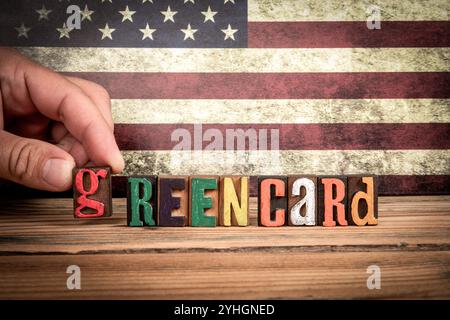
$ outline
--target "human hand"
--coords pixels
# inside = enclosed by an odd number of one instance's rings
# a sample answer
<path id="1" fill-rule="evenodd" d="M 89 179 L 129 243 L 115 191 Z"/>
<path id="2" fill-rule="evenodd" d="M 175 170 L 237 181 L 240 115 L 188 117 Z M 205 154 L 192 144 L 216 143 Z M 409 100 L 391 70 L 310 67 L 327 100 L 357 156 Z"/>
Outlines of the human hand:
<path id="1" fill-rule="evenodd" d="M 34 63 L 21 55 L 16 50 L 0 47 L 0 177 L 34 188 L 51 191 L 65 191 L 72 185 L 72 170 L 75 165 L 82 166 L 92 161 L 95 165 L 110 165 L 114 174 L 123 171 L 124 163 L 113 134 L 113 122 L 110 107 L 110 99 L 106 90 L 101 86 L 89 81 L 78 78 L 64 76 Z"/>

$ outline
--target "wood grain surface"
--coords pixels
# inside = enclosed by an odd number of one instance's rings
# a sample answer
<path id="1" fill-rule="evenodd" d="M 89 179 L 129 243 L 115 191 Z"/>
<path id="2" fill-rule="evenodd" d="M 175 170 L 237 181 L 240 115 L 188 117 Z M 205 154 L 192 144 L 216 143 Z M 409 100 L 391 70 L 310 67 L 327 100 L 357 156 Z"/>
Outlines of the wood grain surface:
<path id="1" fill-rule="evenodd" d="M 348 298 L 450 298 L 450 196 L 424 196 L 420 197 L 379 197 L 379 225 L 367 227 L 292 227 L 266 228 L 257 226 L 256 199 L 250 198 L 250 227 L 182 228 L 126 228 L 126 199 L 114 199 L 114 217 L 92 220 L 75 220 L 72 215 L 72 199 L 0 200 L 0 299 L 87 298 L 211 299 Z M 366 286 L 368 265 L 378 265 L 381 270 L 381 290 L 368 290 Z M 81 290 L 68 290 L 66 268 L 73 264 L 81 267 Z"/>

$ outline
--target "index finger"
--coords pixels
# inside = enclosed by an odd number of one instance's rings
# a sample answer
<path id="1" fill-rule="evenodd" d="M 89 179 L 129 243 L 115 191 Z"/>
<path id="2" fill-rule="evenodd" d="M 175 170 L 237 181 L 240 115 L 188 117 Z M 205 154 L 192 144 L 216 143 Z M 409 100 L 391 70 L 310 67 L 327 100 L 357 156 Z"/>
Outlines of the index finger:
<path id="1" fill-rule="evenodd" d="M 37 109 L 43 114 L 51 119 L 62 122 L 70 133 L 83 145 L 90 159 L 99 165 L 110 165 L 115 173 L 123 170 L 124 166 L 124 162 L 112 132 L 104 118 L 98 109 L 92 101 L 80 88 L 64 77 L 50 70 L 25 60 L 21 68 L 25 85 L 28 90 L 30 98 Z"/>

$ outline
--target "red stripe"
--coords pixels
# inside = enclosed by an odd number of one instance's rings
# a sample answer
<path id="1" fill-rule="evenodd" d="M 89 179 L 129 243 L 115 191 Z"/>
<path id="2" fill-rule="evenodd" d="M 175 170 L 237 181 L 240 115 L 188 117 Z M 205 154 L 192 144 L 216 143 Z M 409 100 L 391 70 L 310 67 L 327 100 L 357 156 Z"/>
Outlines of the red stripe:
<path id="1" fill-rule="evenodd" d="M 354 73 L 131 73 L 124 73 L 65 73 L 74 76 L 78 76 L 98 83 L 106 87 L 112 98 L 121 99 L 249 99 L 341 99 L 364 98 L 450 98 L 450 73 L 444 72 Z"/>
<path id="2" fill-rule="evenodd" d="M 248 22 L 248 46 L 254 48 L 341 48 L 364 47 L 450 47 L 450 21 L 409 21 L 405 22 L 393 21 L 381 21 L 381 29 L 369 30 L 365 21 L 358 22 Z"/>
<path id="3" fill-rule="evenodd" d="M 399 195 L 427 195 L 450 194 L 450 175 L 426 175 L 422 176 L 404 175 L 382 175 L 378 177 L 378 191 L 380 196 Z M 127 177 L 119 176 L 113 176 L 113 197 L 126 197 Z M 257 176 L 252 176 L 250 180 L 250 192 L 251 196 L 257 196 Z"/>
<path id="4" fill-rule="evenodd" d="M 259 138 L 258 134 L 268 138 L 267 149 L 270 149 L 270 129 L 279 129 L 279 149 L 284 150 L 347 150 L 382 149 L 450 149 L 450 124 L 435 124 L 427 123 L 425 124 L 241 124 L 206 124 L 196 130 L 201 134 L 210 129 L 219 129 L 223 138 L 223 151 L 226 147 L 227 129 L 231 135 L 236 130 L 241 129 L 246 133 L 253 132 L 257 143 Z M 178 129 L 186 129 L 191 138 L 190 142 L 193 149 L 194 143 L 194 124 L 115 124 L 115 134 L 119 147 L 123 150 L 172 150 L 179 140 L 171 141 L 171 134 Z M 247 138 L 245 150 L 261 148 L 254 144 L 249 145 Z M 203 143 L 203 148 L 210 144 L 209 140 Z M 267 129 L 267 134 L 260 130 Z"/>

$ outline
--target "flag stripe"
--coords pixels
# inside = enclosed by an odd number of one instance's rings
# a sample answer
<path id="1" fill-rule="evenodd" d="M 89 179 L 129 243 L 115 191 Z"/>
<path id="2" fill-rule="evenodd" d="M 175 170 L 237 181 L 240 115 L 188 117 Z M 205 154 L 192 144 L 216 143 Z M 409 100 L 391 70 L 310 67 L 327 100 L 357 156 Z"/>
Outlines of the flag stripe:
<path id="1" fill-rule="evenodd" d="M 160 48 L 156 49 L 142 48 L 51 48 L 38 47 L 28 48 L 20 47 L 20 51 L 37 62 L 57 71 L 64 72 L 203 72 L 226 72 L 235 73 L 239 72 L 280 73 L 307 72 L 443 72 L 450 71 L 450 50 L 446 48 L 375 48 L 299 49 L 202 49 Z"/>
<path id="2" fill-rule="evenodd" d="M 322 0 L 311 0 L 307 1 L 291 0 L 248 0 L 248 21 L 365 21 L 369 15 L 368 12 L 369 5 L 376 5 L 381 9 L 381 21 L 435 21 L 448 20 L 448 14 L 450 7 L 448 0 L 405 0 L 401 1 L 395 0 L 328 0 L 325 2 Z"/>
<path id="3" fill-rule="evenodd" d="M 241 150 L 273 149 L 278 147 L 271 147 L 271 129 L 279 129 L 279 150 L 336 150 L 393 149 L 397 150 L 412 149 L 450 149 L 450 124 L 280 124 L 208 124 L 196 129 L 193 124 L 115 124 L 115 131 L 116 140 L 121 150 L 170 150 L 182 140 L 192 150 L 194 143 L 195 130 L 200 136 L 200 144 L 202 135 L 208 130 L 215 130 L 214 137 L 219 137 L 214 140 L 220 150 L 225 150 L 228 143 L 237 144 L 234 134 L 238 133 L 242 137 L 243 143 Z M 205 138 L 202 149 L 211 144 L 212 138 Z M 173 133 L 183 134 L 182 138 L 175 134 L 171 142 Z M 240 147 L 233 146 L 232 151 Z"/>
<path id="4" fill-rule="evenodd" d="M 190 100 L 162 99 L 112 99 L 112 110 L 114 121 L 118 123 L 231 123 L 241 124 L 246 123 L 450 123 L 450 99 L 345 99 L 261 100 L 208 100 L 194 99 Z"/>
<path id="5" fill-rule="evenodd" d="M 248 27 L 248 47 L 253 48 L 352 48 L 359 47 L 364 48 L 383 47 L 450 47 L 450 21 L 444 21 L 400 21 L 382 22 L 382 29 L 368 30 L 365 20 L 357 22 L 249 22 Z"/>
<path id="6" fill-rule="evenodd" d="M 110 93 L 112 98 L 117 99 L 233 99 L 328 99 L 413 98 L 450 98 L 450 72 L 436 72 L 368 73 L 240 73 L 132 73 L 128 72 L 118 73 L 73 73 L 67 73 L 67 75 L 77 76 L 102 84 Z"/>
<path id="7" fill-rule="evenodd" d="M 450 175 L 450 150 L 327 150 L 292 150 L 270 151 L 178 151 L 174 150 L 166 151 L 141 151 L 122 151 L 126 164 L 123 175 L 144 174 L 212 174 L 263 175 L 268 174 L 289 175 L 307 173 L 319 175 L 324 174 L 365 174 L 369 173 L 380 175 Z M 145 139 L 151 139 L 148 135 Z"/>
<path id="8" fill-rule="evenodd" d="M 390 175 L 385 175 L 383 176 L 378 176 L 378 190 L 381 195 L 399 195 L 418 194 L 422 195 L 441 194 L 450 194 L 450 176 L 448 175 L 435 176 L 431 175 L 420 176 Z"/>
<path id="9" fill-rule="evenodd" d="M 414 175 L 381 175 L 376 177 L 378 178 L 378 193 L 380 196 L 401 195 L 423 195 L 446 194 L 450 194 L 450 175 L 424 175 L 420 176 Z M 113 186 L 113 197 L 127 197 L 127 177 L 123 176 L 112 176 Z M 250 176 L 250 196 L 257 196 L 257 176 Z"/>

